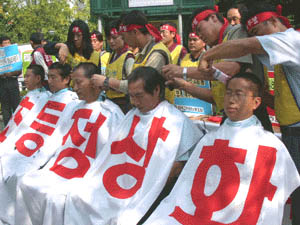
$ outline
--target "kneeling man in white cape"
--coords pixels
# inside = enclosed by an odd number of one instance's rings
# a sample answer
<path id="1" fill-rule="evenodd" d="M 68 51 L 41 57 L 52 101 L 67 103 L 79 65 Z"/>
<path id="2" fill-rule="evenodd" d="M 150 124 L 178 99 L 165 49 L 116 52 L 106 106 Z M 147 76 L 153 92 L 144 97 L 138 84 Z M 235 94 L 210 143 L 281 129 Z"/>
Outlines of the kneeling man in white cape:
<path id="1" fill-rule="evenodd" d="M 260 104 L 262 86 L 253 74 L 243 73 L 236 75 L 228 81 L 224 101 L 224 109 L 228 118 L 218 130 L 207 134 L 198 144 L 168 197 L 164 199 L 146 222 L 145 225 L 197 225 L 201 224 L 210 225 L 239 225 L 281 225 L 282 221 L 284 205 L 289 196 L 300 183 L 300 179 L 295 166 L 285 146 L 277 137 L 263 129 L 260 122 L 253 114 L 253 110 Z"/>
<path id="2" fill-rule="evenodd" d="M 0 155 L 4 155 L 7 150 L 11 152 L 12 148 L 10 145 L 16 139 L 16 135 L 22 133 L 22 131 L 30 126 L 30 125 L 36 117 L 51 95 L 51 92 L 45 89 L 42 84 L 45 77 L 45 73 L 43 67 L 39 65 L 31 65 L 27 68 L 24 80 L 25 86 L 29 92 L 25 95 L 22 99 L 15 111 L 11 117 L 7 125 L 0 134 Z"/>
<path id="3" fill-rule="evenodd" d="M 49 67 L 48 80 L 50 89 L 53 93 L 48 99 L 46 103 L 40 102 L 43 106 L 39 112 L 27 113 L 25 117 L 16 132 L 8 136 L 8 140 L 3 143 L 7 149 L 0 157 L 0 169 L 1 173 L 0 188 L 0 220 L 12 225 L 14 218 L 14 206 L 15 199 L 16 181 L 18 177 L 23 175 L 27 172 L 37 170 L 44 166 L 53 155 L 60 144 L 61 137 L 68 124 L 64 122 L 75 105 L 78 104 L 78 98 L 76 94 L 68 89 L 68 84 L 70 80 L 70 74 L 71 68 L 68 64 L 63 65 L 58 63 L 54 63 Z M 53 80 L 52 76 L 57 76 Z"/>
<path id="4" fill-rule="evenodd" d="M 72 113 L 66 122 L 70 124 L 69 130 L 62 137 L 62 143 L 55 155 L 47 164 L 45 167 L 40 170 L 28 173 L 20 179 L 18 186 L 18 192 L 16 204 L 16 220 L 15 224 L 57 224 L 63 224 L 64 204 L 68 191 L 76 187 L 73 181 L 74 178 L 81 179 L 87 172 L 98 156 L 101 157 L 103 149 L 111 134 L 115 133 L 119 124 L 124 119 L 124 114 L 118 106 L 108 99 L 104 101 L 98 99 L 101 89 L 92 85 L 91 79 L 92 75 L 97 73 L 97 67 L 91 63 L 82 63 L 77 66 L 72 74 L 72 78 L 75 90 L 82 101 L 74 108 Z"/>
<path id="5" fill-rule="evenodd" d="M 136 107 L 127 113 L 126 117 L 120 125 L 118 131 L 107 144 L 105 150 L 105 155 L 98 157 L 94 165 L 80 184 L 75 186 L 67 197 L 65 212 L 64 224 L 95 224 L 99 225 L 116 224 L 136 224 L 144 215 L 161 192 L 171 172 L 175 168 L 183 164 L 182 160 L 187 160 L 190 151 L 204 134 L 185 115 L 164 99 L 164 79 L 156 70 L 150 67 L 139 67 L 132 72 L 128 81 L 129 93 L 132 104 Z"/>

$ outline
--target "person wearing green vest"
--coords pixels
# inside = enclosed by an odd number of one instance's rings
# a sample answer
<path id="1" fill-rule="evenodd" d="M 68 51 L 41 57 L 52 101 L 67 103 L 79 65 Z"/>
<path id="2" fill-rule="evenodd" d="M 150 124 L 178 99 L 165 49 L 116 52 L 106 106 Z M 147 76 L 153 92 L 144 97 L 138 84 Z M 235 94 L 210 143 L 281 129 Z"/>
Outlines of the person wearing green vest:
<path id="1" fill-rule="evenodd" d="M 175 24 L 171 22 L 165 22 L 161 24 L 160 28 L 160 32 L 162 37 L 162 41 L 168 48 L 171 54 L 173 64 L 180 65 L 181 60 L 182 60 L 187 53 L 187 52 L 186 48 L 182 45 L 181 44 L 181 39 L 178 33 L 177 32 L 176 24 Z"/>
<path id="2" fill-rule="evenodd" d="M 227 58 L 233 58 L 242 56 L 246 54 L 255 54 L 262 63 L 268 66 L 274 66 L 274 98 L 275 114 L 280 126 L 282 136 L 282 140 L 289 151 L 296 165 L 299 173 L 300 171 L 300 79 L 300 56 L 299 52 L 300 46 L 300 32 L 292 28 L 287 18 L 281 15 L 281 7 L 279 6 L 276 8 L 266 3 L 261 2 L 249 7 L 248 13 L 241 22 L 246 26 L 249 34 L 255 37 L 232 41 L 219 45 L 205 53 L 201 62 L 200 67 L 204 70 L 210 70 L 208 63 L 212 60 Z M 292 195 L 292 225 L 300 225 L 300 188 L 297 188 Z"/>
<path id="3" fill-rule="evenodd" d="M 106 96 L 121 108 L 125 115 L 131 108 L 129 98 L 127 94 L 120 91 L 109 86 L 110 80 L 113 79 L 119 81 L 126 80 L 132 69 L 134 62 L 134 56 L 132 52 L 128 50 L 128 45 L 126 45 L 122 37 L 117 30 L 119 26 L 120 22 L 118 21 L 113 21 L 111 25 L 106 30 L 106 35 L 110 48 L 114 51 L 109 55 L 108 63 L 106 69 L 105 76 L 97 74 L 94 75 L 91 80 L 94 85 L 99 86 L 103 85 L 106 90 Z"/>

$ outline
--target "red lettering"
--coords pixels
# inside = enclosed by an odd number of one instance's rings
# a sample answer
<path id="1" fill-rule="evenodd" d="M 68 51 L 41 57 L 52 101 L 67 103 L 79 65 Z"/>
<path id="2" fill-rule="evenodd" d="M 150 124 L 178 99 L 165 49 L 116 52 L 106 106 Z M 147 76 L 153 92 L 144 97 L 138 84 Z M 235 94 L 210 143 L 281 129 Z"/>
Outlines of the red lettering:
<path id="1" fill-rule="evenodd" d="M 28 133 L 24 135 L 16 142 L 16 148 L 19 152 L 25 156 L 29 157 L 33 155 L 36 151 L 42 147 L 44 143 L 43 137 L 38 134 L 32 133 Z M 24 143 L 26 142 L 24 141 L 28 141 L 28 140 L 33 142 L 36 144 L 35 148 L 31 149 L 26 147 Z"/>
<path id="2" fill-rule="evenodd" d="M 137 162 L 144 156 L 145 152 L 145 150 L 138 146 L 133 139 L 134 131 L 136 127 L 140 120 L 140 118 L 136 116 L 134 116 L 133 120 L 128 136 L 124 139 L 120 141 L 116 141 L 112 143 L 111 148 L 111 154 L 120 154 L 125 153 Z"/>
<path id="3" fill-rule="evenodd" d="M 36 121 L 33 121 L 33 122 L 30 127 L 37 131 L 38 131 L 47 135 L 50 136 L 52 135 L 55 129 L 55 128 L 49 126 L 44 124 L 42 124 Z"/>
<path id="4" fill-rule="evenodd" d="M 19 125 L 23 118 L 21 113 L 24 108 L 28 108 L 26 109 L 31 110 L 33 107 L 34 105 L 35 104 L 29 101 L 29 97 L 25 97 L 20 103 L 20 104 L 18 105 L 22 107 L 15 113 L 14 118 L 14 123 L 15 121 L 16 125 Z"/>
<path id="5" fill-rule="evenodd" d="M 111 167 L 104 173 L 103 178 L 103 184 L 104 186 L 111 196 L 116 197 L 114 198 L 125 199 L 131 197 L 137 192 L 142 185 L 143 179 L 145 175 L 145 168 L 136 165 L 131 163 L 123 163 L 125 164 L 116 165 Z M 133 177 L 137 180 L 136 181 L 135 185 L 129 189 L 123 188 L 118 184 L 117 179 L 120 176 L 125 175 L 125 174 Z"/>
<path id="6" fill-rule="evenodd" d="M 203 160 L 200 164 L 195 174 L 193 185 L 191 191 L 191 196 L 196 209 L 194 215 L 191 215 L 185 212 L 177 205 L 170 216 L 175 218 L 178 222 L 184 225 L 196 224 L 225 225 L 224 223 L 213 221 L 211 219 L 214 212 L 224 209 L 227 206 L 233 201 L 239 188 L 240 182 L 240 175 L 235 163 L 244 163 L 246 154 L 246 150 L 228 147 L 228 140 L 216 140 L 213 146 L 204 146 L 200 156 Z M 271 201 L 275 193 L 277 188 L 269 182 L 276 160 L 276 149 L 273 148 L 260 146 L 258 151 L 253 174 L 246 201 L 245 202 L 242 214 L 237 220 L 227 225 L 238 225 L 240 224 L 255 225 L 258 221 L 264 198 L 266 197 Z M 221 177 L 219 185 L 213 194 L 207 197 L 204 192 L 206 178 L 208 170 L 212 165 L 217 165 L 221 170 Z"/>
<path id="7" fill-rule="evenodd" d="M 83 177 L 86 173 L 90 167 L 90 163 L 87 157 L 88 156 L 92 158 L 96 157 L 96 150 L 97 143 L 98 131 L 107 118 L 100 113 L 98 116 L 97 120 L 93 123 L 88 122 L 85 127 L 84 131 L 91 133 L 84 153 L 78 149 L 74 148 L 68 148 L 62 151 L 59 155 L 54 164 L 50 169 L 58 175 L 67 179 L 71 179 L 77 177 Z M 78 122 L 80 118 L 89 119 L 93 111 L 89 109 L 78 109 L 74 114 L 72 118 L 74 121 L 68 133 L 63 137 L 63 143 L 65 144 L 68 136 L 70 135 L 72 141 L 75 145 L 80 146 L 86 139 L 80 135 L 78 128 Z M 62 159 L 67 157 L 75 159 L 77 163 L 77 167 L 73 169 L 72 168 L 68 168 L 63 165 L 58 164 Z"/>
<path id="8" fill-rule="evenodd" d="M 77 177 L 83 177 L 86 173 L 90 167 L 90 163 L 88 159 L 85 154 L 80 151 L 79 149 L 73 148 L 67 148 L 60 153 L 56 160 L 54 164 L 50 169 L 52 171 L 58 175 L 67 179 L 71 179 Z M 62 159 L 68 157 L 70 157 L 77 161 L 77 167 L 75 168 L 68 168 L 63 165 L 58 164 Z"/>
<path id="9" fill-rule="evenodd" d="M 63 111 L 66 105 L 66 104 L 58 102 L 52 101 L 48 101 L 43 108 L 37 117 L 40 120 L 50 123 L 54 125 L 58 122 L 59 117 L 55 115 L 44 112 L 47 110 L 45 109 L 50 109 L 55 110 L 61 112 Z"/>
<path id="10" fill-rule="evenodd" d="M 154 151 L 156 145 L 159 138 L 165 141 L 169 133 L 170 132 L 163 127 L 166 117 L 159 118 L 154 118 L 151 125 L 148 136 L 148 143 L 146 151 L 137 145 L 133 138 L 134 133 L 136 127 L 140 120 L 140 117 L 134 116 L 133 120 L 128 136 L 124 139 L 120 141 L 113 142 L 111 145 L 111 154 L 119 154 L 126 153 L 130 157 L 138 163 L 145 154 L 143 166 L 139 166 L 131 163 L 127 163 L 116 165 L 111 167 L 106 170 L 103 176 L 103 184 L 107 191 L 113 196 L 117 198 L 124 199 L 132 197 L 140 188 L 142 184 L 145 175 L 146 169 Z M 131 188 L 127 189 L 120 186 L 117 181 L 118 177 L 126 174 L 131 176 L 136 179 L 135 185 Z"/>
<path id="11" fill-rule="evenodd" d="M 9 127 L 9 126 L 5 128 L 0 134 L 0 141 L 1 143 L 6 140 L 7 136 L 6 135 L 8 131 Z"/>
<path id="12" fill-rule="evenodd" d="M 62 146 L 63 145 L 65 144 L 68 137 L 70 136 L 72 141 L 74 145 L 79 146 L 86 140 L 79 132 L 78 127 L 78 122 L 80 118 L 87 119 L 89 119 L 92 113 L 92 110 L 88 109 L 79 109 L 73 114 L 72 119 L 74 119 L 72 126 L 69 131 L 63 138 Z"/>
<path id="13" fill-rule="evenodd" d="M 105 121 L 106 119 L 107 118 L 100 113 L 95 123 L 92 123 L 88 122 L 86 126 L 84 131 L 89 132 L 91 133 L 85 150 L 85 154 L 90 157 L 95 159 L 96 155 L 97 139 L 98 135 L 98 131 Z"/>

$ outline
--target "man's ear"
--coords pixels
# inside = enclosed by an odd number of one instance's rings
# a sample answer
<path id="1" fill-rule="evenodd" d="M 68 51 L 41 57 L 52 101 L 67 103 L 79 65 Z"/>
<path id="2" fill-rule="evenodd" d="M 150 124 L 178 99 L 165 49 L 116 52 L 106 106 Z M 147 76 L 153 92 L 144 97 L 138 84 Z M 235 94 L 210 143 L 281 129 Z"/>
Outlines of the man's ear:
<path id="1" fill-rule="evenodd" d="M 261 97 L 254 97 L 254 109 L 253 110 L 257 109 L 260 105 L 262 101 Z"/>

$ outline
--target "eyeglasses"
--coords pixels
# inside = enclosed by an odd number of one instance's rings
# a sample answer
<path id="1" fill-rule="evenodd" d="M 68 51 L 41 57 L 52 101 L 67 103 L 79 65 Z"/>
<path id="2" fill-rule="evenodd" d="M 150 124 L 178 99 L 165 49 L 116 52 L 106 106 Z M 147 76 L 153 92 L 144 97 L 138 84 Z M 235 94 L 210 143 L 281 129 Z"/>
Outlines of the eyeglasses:
<path id="1" fill-rule="evenodd" d="M 245 99 L 247 97 L 255 97 L 257 96 L 249 95 L 244 94 L 246 93 L 240 92 L 226 91 L 225 93 L 225 97 L 230 98 L 231 96 L 234 100 L 239 101 L 241 101 Z"/>

